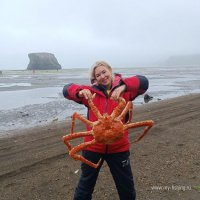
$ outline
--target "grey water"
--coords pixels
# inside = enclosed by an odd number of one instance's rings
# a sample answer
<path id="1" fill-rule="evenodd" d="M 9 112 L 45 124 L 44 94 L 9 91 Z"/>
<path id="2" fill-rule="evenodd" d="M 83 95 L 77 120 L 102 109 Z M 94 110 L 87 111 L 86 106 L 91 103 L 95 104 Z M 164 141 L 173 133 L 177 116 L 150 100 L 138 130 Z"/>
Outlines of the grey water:
<path id="1" fill-rule="evenodd" d="M 65 69 L 57 71 L 41 71 L 13 70 L 3 71 L 3 73 L 0 77 L 0 136 L 6 134 L 10 131 L 20 129 L 51 123 L 55 121 L 62 121 L 70 118 L 73 112 L 78 111 L 79 113 L 84 115 L 86 112 L 86 108 L 82 105 L 77 104 L 64 98 L 62 94 L 63 85 L 70 83 L 84 84 L 89 85 L 89 70 L 81 68 L 79 69 Z M 134 75 L 145 75 L 149 80 L 150 85 L 147 94 L 154 97 L 151 103 L 160 100 L 167 99 L 188 94 L 200 92 L 200 66 L 175 66 L 171 67 L 160 67 L 116 68 L 112 69 L 114 73 L 120 73 L 124 77 L 128 77 Z M 136 106 L 144 104 L 144 94 L 134 100 Z"/>

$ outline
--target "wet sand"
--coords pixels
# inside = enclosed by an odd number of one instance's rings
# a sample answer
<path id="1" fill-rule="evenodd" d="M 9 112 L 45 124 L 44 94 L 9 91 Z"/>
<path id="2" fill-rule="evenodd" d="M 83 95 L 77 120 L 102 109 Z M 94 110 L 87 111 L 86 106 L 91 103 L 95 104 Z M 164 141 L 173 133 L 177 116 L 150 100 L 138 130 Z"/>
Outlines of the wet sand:
<path id="1" fill-rule="evenodd" d="M 132 144 L 131 149 L 131 161 L 133 169 L 138 200 L 175 200 L 184 199 L 197 200 L 200 196 L 200 111 L 200 94 L 195 94 L 167 100 L 164 100 L 139 106 L 134 109 L 134 114 L 133 121 L 140 121 L 150 119 L 155 120 L 155 125 L 150 131 L 146 137 L 137 144 Z M 80 174 L 80 161 L 75 161 L 66 154 L 67 150 L 60 138 L 69 132 L 69 123 L 59 122 L 55 121 L 48 125 L 14 132 L 16 135 L 9 135 L 8 137 L 0 139 L 0 191 L 2 200 L 34 200 L 38 199 L 45 200 L 71 200 Z M 117 193 L 115 186 L 106 163 L 104 163 L 97 182 L 93 196 L 93 200 L 114 200 L 119 199 Z M 130 139 L 132 143 L 136 139 L 136 134 L 139 130 L 134 129 L 130 131 Z M 84 125 L 77 122 L 76 131 L 85 129 Z M 79 140 L 74 142 L 79 144 Z"/>

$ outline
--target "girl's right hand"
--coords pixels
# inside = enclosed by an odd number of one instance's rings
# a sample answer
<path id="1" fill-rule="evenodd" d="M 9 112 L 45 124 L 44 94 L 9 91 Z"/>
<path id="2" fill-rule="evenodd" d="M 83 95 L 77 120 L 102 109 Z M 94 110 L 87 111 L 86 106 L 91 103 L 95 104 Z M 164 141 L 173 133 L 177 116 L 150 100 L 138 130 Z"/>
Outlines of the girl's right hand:
<path id="1" fill-rule="evenodd" d="M 82 89 L 84 90 L 80 90 L 78 94 L 78 95 L 81 99 L 82 97 L 86 99 L 92 99 L 92 94 L 90 90 L 88 89 Z"/>
<path id="2" fill-rule="evenodd" d="M 115 89 L 112 94 L 110 98 L 114 100 L 114 101 L 118 101 L 118 100 L 120 96 L 126 89 L 126 84 L 125 86 L 124 84 L 120 86 Z"/>

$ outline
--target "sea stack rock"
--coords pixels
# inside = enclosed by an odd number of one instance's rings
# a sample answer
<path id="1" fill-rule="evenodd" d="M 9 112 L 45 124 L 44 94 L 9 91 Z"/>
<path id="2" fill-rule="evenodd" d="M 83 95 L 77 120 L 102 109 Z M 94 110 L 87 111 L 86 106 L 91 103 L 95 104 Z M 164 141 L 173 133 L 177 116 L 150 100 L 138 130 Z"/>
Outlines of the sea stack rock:
<path id="1" fill-rule="evenodd" d="M 55 54 L 49 53 L 29 53 L 28 56 L 30 60 L 30 61 L 27 68 L 29 70 L 53 70 L 57 69 L 55 70 L 61 69 L 61 66 L 58 62 L 55 56 L 53 55 Z"/>

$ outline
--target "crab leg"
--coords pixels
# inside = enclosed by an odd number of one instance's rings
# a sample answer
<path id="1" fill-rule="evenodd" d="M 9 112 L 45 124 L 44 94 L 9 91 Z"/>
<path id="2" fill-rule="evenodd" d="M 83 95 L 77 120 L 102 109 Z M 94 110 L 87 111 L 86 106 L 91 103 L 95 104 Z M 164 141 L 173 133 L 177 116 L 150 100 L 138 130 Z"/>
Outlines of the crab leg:
<path id="1" fill-rule="evenodd" d="M 73 113 L 72 117 L 72 121 L 71 126 L 70 133 L 73 133 L 75 122 L 76 119 L 78 119 L 84 123 L 92 127 L 93 126 L 93 122 L 92 122 L 85 118 L 81 115 L 75 112 L 76 113 Z"/>
<path id="2" fill-rule="evenodd" d="M 154 124 L 155 123 L 151 120 L 149 120 L 147 121 L 137 122 L 124 125 L 124 130 L 126 130 L 130 128 L 135 128 L 145 126 L 147 126 L 144 130 L 140 137 L 136 139 L 137 140 L 133 142 L 136 143 L 140 141 L 147 133 L 149 130 Z"/>
<path id="3" fill-rule="evenodd" d="M 117 118 L 117 119 L 122 120 L 125 116 L 127 113 L 128 111 L 129 113 L 129 119 L 133 118 L 132 117 L 132 115 L 133 105 L 131 101 L 129 101 L 126 105 L 126 106 L 122 112 Z M 131 121 L 129 120 L 127 123 L 128 123 Z"/>
<path id="4" fill-rule="evenodd" d="M 93 163 L 82 156 L 77 154 L 77 152 L 78 152 L 84 149 L 89 146 L 96 144 L 96 142 L 97 141 L 93 140 L 85 143 L 79 144 L 79 145 L 75 147 L 70 150 L 69 155 L 76 160 L 79 160 L 84 163 L 94 168 L 98 168 L 101 163 L 101 161 L 102 159 L 99 160 L 97 164 Z"/>
<path id="5" fill-rule="evenodd" d="M 87 136 L 91 136 L 92 135 L 92 131 L 86 131 L 84 132 L 72 133 L 62 137 L 64 143 L 65 143 L 69 150 L 71 150 L 73 148 L 69 142 L 69 140 L 75 139 L 78 138 Z"/>
<path id="6" fill-rule="evenodd" d="M 120 114 L 124 108 L 126 104 L 126 102 L 124 98 L 120 97 L 119 98 L 119 102 L 118 106 L 114 109 L 111 115 L 112 119 L 113 119 L 120 115 Z"/>
<path id="7" fill-rule="evenodd" d="M 95 115 L 98 119 L 102 118 L 102 116 L 98 109 L 97 108 L 94 104 L 92 100 L 94 98 L 95 94 L 93 94 L 93 98 L 92 99 L 88 99 L 88 103 L 90 108 Z"/>

